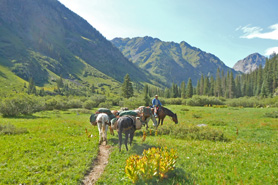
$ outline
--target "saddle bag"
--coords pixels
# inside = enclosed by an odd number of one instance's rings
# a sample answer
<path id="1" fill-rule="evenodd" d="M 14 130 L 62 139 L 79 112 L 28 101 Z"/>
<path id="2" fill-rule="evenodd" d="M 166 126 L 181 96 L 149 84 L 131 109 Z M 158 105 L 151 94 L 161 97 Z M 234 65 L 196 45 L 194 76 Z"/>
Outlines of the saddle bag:
<path id="1" fill-rule="evenodd" d="M 99 114 L 92 114 L 90 117 L 90 123 L 94 126 L 98 125 L 97 124 L 96 119 L 98 115 Z"/>
<path id="2" fill-rule="evenodd" d="M 151 116 L 152 112 L 151 113 L 151 108 L 143 107 L 143 115 L 145 118 Z"/>
<path id="3" fill-rule="evenodd" d="M 104 113 L 108 115 L 110 121 L 111 120 L 114 118 L 115 118 L 115 117 L 109 109 L 105 108 L 99 108 L 96 113 L 96 114 L 100 113 Z"/>
<path id="4" fill-rule="evenodd" d="M 128 111 L 123 111 L 119 113 L 120 118 L 122 116 L 132 116 L 136 117 L 137 115 L 138 114 L 134 111 L 130 110 Z"/>
<path id="5" fill-rule="evenodd" d="M 111 127 L 115 130 L 119 129 L 118 128 L 118 121 L 117 123 L 118 118 L 113 118 L 111 121 Z"/>
<path id="6" fill-rule="evenodd" d="M 141 123 L 140 117 L 136 117 L 136 130 L 140 130 L 142 126 L 142 121 Z"/>

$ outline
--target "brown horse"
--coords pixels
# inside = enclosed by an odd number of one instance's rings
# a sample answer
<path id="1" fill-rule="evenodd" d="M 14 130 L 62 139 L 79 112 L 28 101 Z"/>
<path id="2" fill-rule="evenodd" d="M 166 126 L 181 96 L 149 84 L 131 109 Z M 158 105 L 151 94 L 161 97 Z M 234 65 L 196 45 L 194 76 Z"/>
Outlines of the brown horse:
<path id="1" fill-rule="evenodd" d="M 157 112 L 158 120 L 158 124 L 159 126 L 161 120 L 161 125 L 163 125 L 164 117 L 165 119 L 166 115 L 172 117 L 172 119 L 177 125 L 178 123 L 178 121 L 177 114 L 174 113 L 170 110 L 164 107 L 160 106 Z"/>

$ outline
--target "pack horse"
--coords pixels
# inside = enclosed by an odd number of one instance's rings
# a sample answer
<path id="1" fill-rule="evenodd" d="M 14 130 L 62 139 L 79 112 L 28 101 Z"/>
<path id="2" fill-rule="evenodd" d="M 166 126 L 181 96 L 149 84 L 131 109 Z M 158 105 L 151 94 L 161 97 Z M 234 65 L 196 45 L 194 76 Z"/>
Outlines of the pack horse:
<path id="1" fill-rule="evenodd" d="M 96 120 L 98 128 L 99 134 L 99 144 L 103 143 L 101 142 L 104 141 L 105 141 L 105 144 L 107 144 L 107 133 L 109 121 L 109 119 L 108 115 L 104 113 L 100 113 L 99 115 L 98 113 Z"/>

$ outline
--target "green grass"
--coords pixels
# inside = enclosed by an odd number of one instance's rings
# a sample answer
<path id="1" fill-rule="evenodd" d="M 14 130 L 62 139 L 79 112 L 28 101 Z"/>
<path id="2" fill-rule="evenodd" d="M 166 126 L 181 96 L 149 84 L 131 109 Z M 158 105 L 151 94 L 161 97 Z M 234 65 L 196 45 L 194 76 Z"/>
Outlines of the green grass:
<path id="1" fill-rule="evenodd" d="M 176 128 L 181 125 L 188 126 L 195 126 L 199 124 L 206 124 L 211 128 L 220 130 L 232 140 L 224 142 L 204 140 L 184 139 L 175 139 L 175 136 L 164 135 L 154 136 L 147 136 L 146 141 L 142 143 L 142 131 L 137 131 L 135 139 L 130 151 L 126 152 L 123 147 L 121 153 L 118 152 L 117 137 L 112 137 L 110 141 L 114 147 L 107 166 L 104 173 L 97 184 L 131 184 L 131 182 L 126 176 L 124 172 L 124 168 L 126 164 L 125 160 L 131 155 L 136 154 L 142 155 L 143 150 L 152 147 L 166 147 L 177 149 L 179 157 L 177 161 L 176 168 L 173 173 L 169 174 L 169 178 L 159 182 L 147 182 L 151 184 L 277 184 L 278 168 L 278 145 L 277 147 L 278 139 L 277 132 L 278 124 L 278 120 L 264 117 L 265 112 L 272 112 L 272 109 L 238 109 L 232 110 L 228 108 L 213 108 L 195 107 L 173 106 L 166 106 L 178 114 L 179 121 L 179 125 L 172 124 L 172 121 L 168 117 L 162 127 L 167 127 L 167 123 Z M 202 114 L 202 117 L 197 119 L 191 116 L 195 114 Z M 181 111 L 185 108 L 189 109 L 189 111 Z"/>
<path id="2" fill-rule="evenodd" d="M 83 178 L 87 170 L 89 170 L 92 160 L 96 157 L 98 150 L 97 143 L 98 134 L 97 129 L 91 126 L 88 121 L 89 119 L 89 114 L 82 114 L 78 115 L 74 113 L 54 111 L 55 112 L 45 112 L 34 114 L 34 116 L 4 119 L 1 119 L 1 124 L 7 125 L 11 124 L 18 128 L 24 128 L 28 130 L 28 133 L 8 135 L 0 135 L 0 149 L 1 153 L 0 160 L 0 184 L 75 184 L 79 184 Z M 87 128 L 89 132 L 93 134 L 93 138 L 88 138 L 85 132 L 85 128 Z"/>
<path id="3" fill-rule="evenodd" d="M 108 144 L 112 146 L 112 151 L 109 158 L 109 162 L 97 184 L 132 184 L 125 174 L 124 170 L 127 158 L 131 155 L 136 154 L 142 155 L 143 150 L 152 147 L 166 147 L 176 149 L 179 157 L 177 161 L 176 168 L 172 173 L 168 174 L 168 178 L 161 181 L 154 180 L 146 183 L 151 184 L 277 184 L 278 170 L 278 136 L 277 132 L 278 122 L 276 118 L 265 117 L 266 113 L 275 112 L 274 108 L 265 109 L 247 108 L 222 108 L 202 107 L 166 106 L 178 115 L 179 124 L 175 125 L 171 119 L 167 117 L 164 121 L 164 125 L 159 127 L 173 131 L 177 128 L 188 127 L 195 127 L 199 124 L 206 124 L 209 129 L 221 131 L 229 140 L 222 141 L 200 140 L 190 138 L 178 139 L 173 134 L 155 136 L 155 132 L 148 134 L 146 140 L 142 142 L 143 129 L 137 132 L 132 145 L 127 152 L 123 144 L 121 153 L 118 149 L 118 137 L 108 134 Z M 17 129 L 24 128 L 29 132 L 10 135 L 0 135 L 0 184 L 79 184 L 90 167 L 92 160 L 96 157 L 98 150 L 98 132 L 96 127 L 91 126 L 88 122 L 90 114 L 77 114 L 71 111 L 60 112 L 56 111 L 37 113 L 30 117 L 8 118 L 0 118 L 0 125 L 14 125 Z M 84 131 L 86 127 L 93 134 L 93 138 L 88 138 Z M 194 118 L 194 114 L 203 115 L 199 118 Z"/>

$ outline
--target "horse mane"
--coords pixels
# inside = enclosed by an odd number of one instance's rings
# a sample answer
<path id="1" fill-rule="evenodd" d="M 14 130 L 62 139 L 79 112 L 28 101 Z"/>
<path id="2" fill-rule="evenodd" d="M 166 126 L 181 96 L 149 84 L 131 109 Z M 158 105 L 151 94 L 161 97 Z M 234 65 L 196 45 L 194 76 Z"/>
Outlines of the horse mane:
<path id="1" fill-rule="evenodd" d="M 163 106 L 160 107 L 164 110 L 162 111 L 167 110 L 164 112 L 168 115 L 172 117 L 175 115 L 172 111 L 165 107 L 161 107 Z M 169 114 L 167 114 L 167 113 L 168 113 Z"/>

